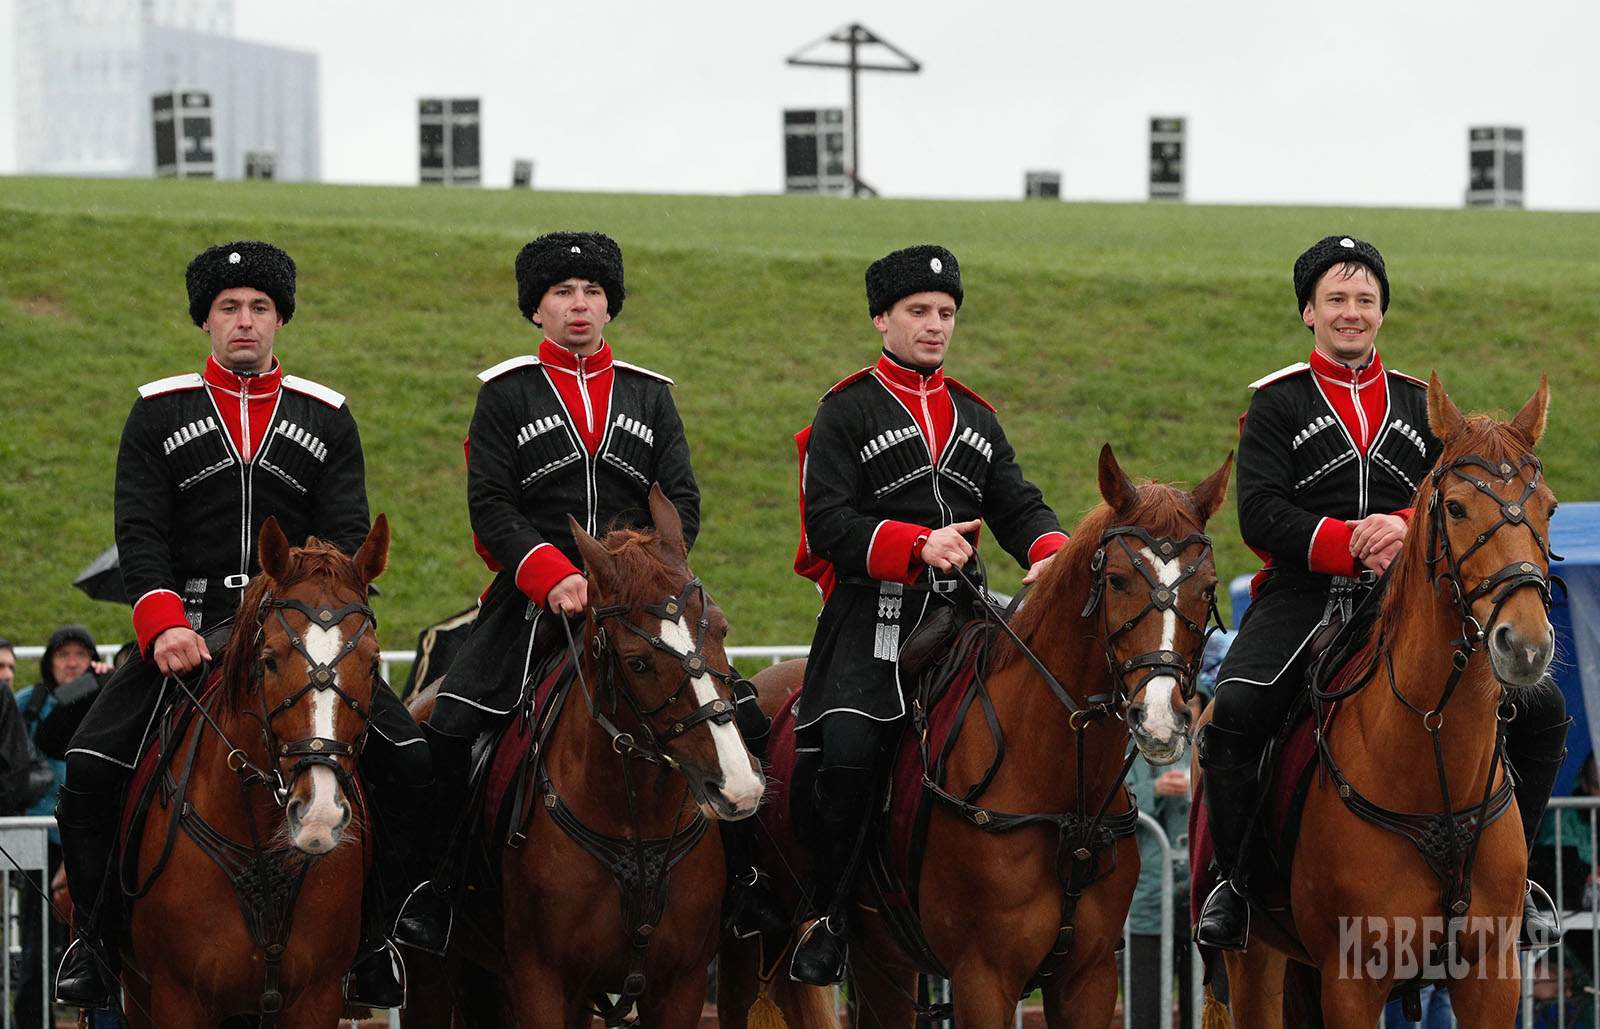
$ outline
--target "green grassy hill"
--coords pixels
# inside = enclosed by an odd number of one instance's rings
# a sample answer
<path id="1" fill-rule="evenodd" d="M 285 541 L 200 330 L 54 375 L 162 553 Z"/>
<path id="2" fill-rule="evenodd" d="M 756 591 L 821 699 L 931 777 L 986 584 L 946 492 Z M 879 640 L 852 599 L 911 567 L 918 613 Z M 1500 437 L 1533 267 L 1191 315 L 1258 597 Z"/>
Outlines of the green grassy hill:
<path id="1" fill-rule="evenodd" d="M 1249 380 L 1305 356 L 1311 340 L 1296 318 L 1288 269 L 1301 248 L 1330 231 L 1371 238 L 1387 255 L 1395 299 L 1380 342 L 1390 365 L 1424 375 L 1436 367 L 1462 408 L 1515 410 L 1547 370 L 1555 392 L 1545 453 L 1550 479 L 1564 499 L 1600 498 L 1600 371 L 1595 361 L 1600 302 L 1600 215 L 1538 213 L 645 196 L 220 183 L 1 179 L 0 208 L 0 634 L 32 644 L 62 620 L 86 621 L 104 642 L 128 636 L 127 610 L 83 599 L 68 582 L 112 537 L 112 481 L 117 437 L 139 382 L 199 368 L 208 340 L 187 322 L 182 269 L 203 245 L 240 237 L 270 238 L 292 252 L 301 268 L 297 318 L 278 338 L 285 367 L 346 392 L 363 429 L 373 510 L 390 513 L 395 550 L 380 609 L 386 646 L 408 647 L 420 625 L 468 604 L 488 579 L 469 542 L 461 448 L 481 369 L 538 342 L 516 311 L 512 256 L 531 235 L 558 228 L 599 228 L 618 238 L 628 258 L 628 306 L 608 335 L 620 356 L 673 375 L 704 495 L 704 525 L 693 563 L 729 613 L 735 644 L 808 641 L 816 593 L 790 571 L 796 531 L 793 432 L 808 421 L 818 394 L 877 354 L 861 285 L 865 264 L 892 247 L 937 239 L 961 257 L 967 289 L 950 371 L 997 403 L 1028 472 L 1070 524 L 1094 501 L 1094 457 L 1108 439 L 1134 475 L 1192 483 L 1216 468 L 1233 443 Z M 1252 569 L 1230 506 L 1213 529 L 1224 577 Z M 995 551 L 998 586 L 1013 587 L 1019 573 Z"/>

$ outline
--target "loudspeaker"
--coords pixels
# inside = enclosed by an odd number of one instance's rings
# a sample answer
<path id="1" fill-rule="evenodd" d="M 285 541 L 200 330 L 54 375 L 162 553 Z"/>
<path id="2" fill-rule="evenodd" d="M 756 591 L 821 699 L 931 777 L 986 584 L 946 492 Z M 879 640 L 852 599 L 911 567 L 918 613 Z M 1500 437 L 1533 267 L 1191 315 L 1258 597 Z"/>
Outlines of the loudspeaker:
<path id="1" fill-rule="evenodd" d="M 1061 173 L 1057 171 L 1044 171 L 1029 171 L 1025 173 L 1025 199 L 1059 199 L 1061 190 Z"/>
<path id="2" fill-rule="evenodd" d="M 1182 117 L 1151 117 L 1150 122 L 1150 156 L 1149 197 L 1153 200 L 1183 200 L 1185 191 L 1184 172 L 1184 154 L 1186 142 L 1186 120 Z"/>
<path id="3" fill-rule="evenodd" d="M 1503 126 L 1485 126 L 1469 128 L 1468 166 L 1469 178 L 1465 201 L 1468 206 L 1484 206 L 1522 208 L 1524 198 L 1524 131 L 1521 127 Z"/>
<path id="4" fill-rule="evenodd" d="M 850 181 L 846 164 L 849 142 L 843 108 L 791 109 L 783 112 L 785 167 L 785 193 L 799 193 L 846 195 L 850 190 Z"/>
<path id="5" fill-rule="evenodd" d="M 192 178 L 215 178 L 214 126 L 211 93 L 200 90 L 177 90 L 154 95 L 152 99 L 153 133 L 157 175 L 161 177 Z"/>
<path id="6" fill-rule="evenodd" d="M 424 98 L 419 101 L 418 114 L 419 136 L 419 180 L 422 184 L 477 185 L 481 182 L 480 154 L 481 148 L 481 112 L 479 98 Z"/>
<path id="7" fill-rule="evenodd" d="M 511 182 L 512 188 L 532 188 L 534 161 L 526 159 L 514 159 Z"/>

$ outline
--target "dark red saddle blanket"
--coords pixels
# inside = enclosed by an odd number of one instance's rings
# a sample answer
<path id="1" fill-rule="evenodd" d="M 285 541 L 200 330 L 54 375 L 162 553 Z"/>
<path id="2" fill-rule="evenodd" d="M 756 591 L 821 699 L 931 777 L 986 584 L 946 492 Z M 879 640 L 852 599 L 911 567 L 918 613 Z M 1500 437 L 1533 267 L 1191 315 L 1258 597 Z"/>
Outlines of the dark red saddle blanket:
<path id="1" fill-rule="evenodd" d="M 885 900 L 894 906 L 913 907 L 929 804 L 923 785 L 923 766 L 918 737 L 910 721 L 904 721 L 895 748 L 889 783 L 888 812 L 880 828 L 878 844 L 884 870 L 905 889 L 885 895 Z M 767 759 L 767 787 L 760 815 L 772 845 L 782 851 L 780 868 L 786 866 L 804 881 L 809 875 L 813 859 L 797 828 L 792 793 L 797 763 L 795 720 L 798 690 L 773 717 Z M 974 662 L 969 659 L 927 712 L 929 754 L 940 755 L 956 726 L 964 699 L 975 687 Z M 773 867 L 770 854 L 766 866 Z"/>
<path id="2" fill-rule="evenodd" d="M 535 687 L 531 718 L 514 717 L 501 733 L 494 745 L 484 780 L 485 798 L 484 812 L 487 832 L 491 834 L 495 832 L 504 807 L 514 792 L 519 777 L 527 765 L 531 748 L 551 702 L 564 680 L 571 677 L 571 656 L 563 651 L 559 660 L 554 661 Z"/>

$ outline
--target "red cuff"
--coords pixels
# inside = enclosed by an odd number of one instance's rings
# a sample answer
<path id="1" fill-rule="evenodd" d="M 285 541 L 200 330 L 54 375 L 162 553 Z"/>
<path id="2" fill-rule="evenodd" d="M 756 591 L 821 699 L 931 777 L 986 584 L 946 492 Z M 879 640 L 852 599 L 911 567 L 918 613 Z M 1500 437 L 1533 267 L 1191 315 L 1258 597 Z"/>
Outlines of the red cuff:
<path id="1" fill-rule="evenodd" d="M 1308 567 L 1313 572 L 1332 575 L 1353 576 L 1358 573 L 1354 556 L 1350 551 L 1353 529 L 1343 521 L 1323 517 L 1313 535 L 1308 553 Z"/>
<path id="2" fill-rule="evenodd" d="M 132 618 L 137 639 L 142 653 L 148 658 L 155 639 L 168 629 L 189 626 L 181 596 L 173 591 L 159 588 L 146 594 L 133 605 Z"/>
<path id="3" fill-rule="evenodd" d="M 1030 547 L 1028 553 L 1028 560 L 1030 566 L 1052 555 L 1068 542 L 1069 538 L 1064 532 L 1049 532 L 1039 537 Z"/>
<path id="4" fill-rule="evenodd" d="M 918 537 L 925 537 L 932 531 L 916 524 L 887 520 L 878 524 L 869 546 L 867 560 L 867 574 L 872 579 L 910 584 L 920 575 L 922 563 L 911 556 Z"/>
<path id="5" fill-rule="evenodd" d="M 1396 516 L 1402 519 L 1409 526 L 1414 514 L 1414 509 L 1409 507 L 1392 513 Z"/>
<path id="6" fill-rule="evenodd" d="M 543 606 L 551 589 L 564 578 L 574 574 L 581 574 L 559 549 L 548 543 L 541 543 L 528 553 L 519 565 L 515 577 L 516 585 L 532 602 Z"/>

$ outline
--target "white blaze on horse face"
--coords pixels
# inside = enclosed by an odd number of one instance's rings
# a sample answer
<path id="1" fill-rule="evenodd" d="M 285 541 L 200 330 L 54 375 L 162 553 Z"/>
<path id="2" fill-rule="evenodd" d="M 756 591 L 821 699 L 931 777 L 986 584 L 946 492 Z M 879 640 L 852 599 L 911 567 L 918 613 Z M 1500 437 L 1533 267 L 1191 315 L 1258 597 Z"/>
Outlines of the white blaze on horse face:
<path id="1" fill-rule="evenodd" d="M 1158 675 L 1151 680 L 1145 690 L 1142 698 L 1146 707 L 1145 729 L 1154 740 L 1165 743 L 1177 736 L 1177 714 L 1171 702 L 1172 691 L 1177 684 L 1172 675 Z M 1140 553 L 1153 567 L 1162 586 L 1171 588 L 1181 575 L 1181 555 L 1168 562 L 1160 561 L 1148 547 L 1140 547 Z M 1163 611 L 1161 650 L 1170 651 L 1174 647 L 1178 622 L 1176 610 L 1170 608 Z"/>
<path id="2" fill-rule="evenodd" d="M 764 783 L 753 771 L 750 757 L 734 723 L 716 724 L 710 721 L 703 723 L 710 731 L 714 742 L 722 780 L 721 792 L 737 813 L 743 815 L 754 811 L 763 794 Z M 661 621 L 660 635 L 663 642 L 680 653 L 687 654 L 694 650 L 694 640 L 682 617 L 674 622 Z M 718 695 L 711 676 L 702 674 L 691 681 L 697 707 L 716 701 Z"/>
<path id="3" fill-rule="evenodd" d="M 296 847 L 311 853 L 324 853 L 336 846 L 346 815 L 346 809 L 334 772 L 326 766 L 318 765 L 308 769 L 312 795 L 303 810 L 295 836 Z M 304 641 L 307 653 L 319 664 L 331 663 L 339 656 L 343 643 L 341 630 L 336 626 L 325 629 L 312 625 L 305 630 Z M 335 740 L 335 718 L 339 696 L 332 690 L 312 690 L 311 695 L 313 710 L 313 736 Z M 339 683 L 338 669 L 334 667 L 334 683 Z"/>

